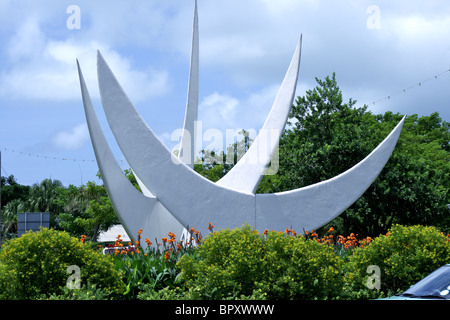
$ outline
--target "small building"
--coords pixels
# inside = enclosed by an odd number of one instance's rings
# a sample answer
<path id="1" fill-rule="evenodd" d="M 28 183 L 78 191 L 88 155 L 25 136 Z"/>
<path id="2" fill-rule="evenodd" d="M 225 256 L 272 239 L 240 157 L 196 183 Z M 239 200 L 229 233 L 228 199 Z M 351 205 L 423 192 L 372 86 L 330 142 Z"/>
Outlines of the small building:
<path id="1" fill-rule="evenodd" d="M 18 218 L 17 233 L 18 237 L 22 236 L 25 233 L 30 230 L 35 231 L 39 231 L 42 227 L 49 228 L 50 226 L 50 212 L 18 212 Z"/>
<path id="2" fill-rule="evenodd" d="M 118 224 L 113 226 L 106 231 L 101 232 L 98 237 L 97 240 L 99 242 L 114 242 L 117 240 L 117 236 L 120 235 L 123 242 L 130 242 L 131 240 L 127 233 L 121 224 Z"/>

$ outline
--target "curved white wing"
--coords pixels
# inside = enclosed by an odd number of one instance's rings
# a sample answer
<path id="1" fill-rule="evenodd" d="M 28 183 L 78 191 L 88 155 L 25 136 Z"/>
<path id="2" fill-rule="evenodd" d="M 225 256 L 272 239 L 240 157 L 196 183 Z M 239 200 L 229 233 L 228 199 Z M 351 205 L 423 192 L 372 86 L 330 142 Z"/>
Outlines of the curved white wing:
<path id="1" fill-rule="evenodd" d="M 195 127 L 198 115 L 198 103 L 199 81 L 199 46 L 198 25 L 197 2 L 196 0 L 195 3 L 193 29 L 191 52 L 191 59 L 188 84 L 188 90 L 184 123 L 178 157 L 190 167 L 194 168 L 195 156 L 196 128 Z"/>
<path id="2" fill-rule="evenodd" d="M 183 225 L 198 228 L 208 225 L 207 217 L 214 216 L 216 225 L 232 225 L 237 227 L 239 223 L 243 219 L 254 225 L 254 195 L 236 192 L 216 185 L 200 175 L 181 162 L 179 158 L 172 155 L 170 151 L 157 137 L 137 112 L 104 60 L 98 53 L 98 80 L 102 104 L 117 142 L 129 164 L 138 174 L 140 179 L 158 199 Z"/>
<path id="3" fill-rule="evenodd" d="M 155 197 L 149 196 L 145 196 L 135 188 L 124 174 L 117 162 L 104 136 L 99 123 L 88 92 L 81 69 L 77 60 L 77 62 L 80 84 L 85 113 L 88 126 L 94 151 L 104 183 L 119 219 L 130 237 L 135 238 L 139 229 L 143 229 L 141 236 L 144 238 L 154 239 L 154 237 L 160 239 L 167 235 L 168 230 L 180 236 L 184 227 L 169 213 Z"/>
<path id="4" fill-rule="evenodd" d="M 199 52 L 198 17 L 197 1 L 195 1 L 194 10 L 193 28 L 191 50 L 191 59 L 188 83 L 188 90 L 185 115 L 183 130 L 179 149 L 178 156 L 182 161 L 192 168 L 194 167 L 195 157 L 195 150 L 196 132 L 195 125 L 198 115 L 198 101 L 199 79 Z M 139 177 L 138 173 L 132 169 L 135 178 L 144 195 L 152 196 L 152 193 L 142 181 Z"/>
<path id="5" fill-rule="evenodd" d="M 218 185 L 239 191 L 246 192 L 255 192 L 262 177 L 275 152 L 284 129 L 290 112 L 294 97 L 297 82 L 300 63 L 302 38 L 301 36 L 284 79 L 270 112 L 263 126 L 255 140 L 246 153 L 228 173 L 217 182 Z"/>

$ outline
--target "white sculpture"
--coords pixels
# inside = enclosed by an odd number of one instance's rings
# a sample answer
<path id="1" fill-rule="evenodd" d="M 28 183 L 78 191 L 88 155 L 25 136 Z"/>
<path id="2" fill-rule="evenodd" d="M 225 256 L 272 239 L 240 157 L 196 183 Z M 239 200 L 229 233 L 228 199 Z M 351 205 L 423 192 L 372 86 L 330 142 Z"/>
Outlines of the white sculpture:
<path id="1" fill-rule="evenodd" d="M 97 161 L 114 208 L 129 236 L 134 237 L 139 229 L 143 229 L 142 238 L 161 238 L 171 232 L 180 235 L 185 226 L 192 226 L 204 233 L 210 221 L 220 228 L 235 228 L 247 222 L 260 231 L 265 229 L 282 230 L 288 227 L 298 230 L 311 230 L 319 228 L 339 215 L 363 194 L 380 172 L 391 155 L 402 129 L 404 118 L 381 144 L 361 162 L 345 172 L 331 179 L 309 186 L 290 191 L 271 194 L 254 194 L 259 182 L 276 149 L 278 141 L 285 126 L 294 96 L 300 60 L 301 38 L 268 117 L 260 133 L 247 152 L 228 174 L 215 184 L 195 172 L 192 168 L 173 155 L 170 151 L 156 136 L 135 109 L 99 52 L 97 61 L 99 86 L 104 110 L 112 131 L 124 155 L 136 176 L 144 193 L 137 191 L 123 174 L 106 142 L 93 108 L 79 67 L 80 82 L 86 116 Z M 197 118 L 198 94 L 198 33 L 197 6 L 195 2 L 192 49 L 188 96 L 184 129 L 191 134 L 182 137 L 182 149 L 189 137 L 193 147 L 193 123 Z M 277 132 L 276 139 L 270 136 L 273 131 Z"/>

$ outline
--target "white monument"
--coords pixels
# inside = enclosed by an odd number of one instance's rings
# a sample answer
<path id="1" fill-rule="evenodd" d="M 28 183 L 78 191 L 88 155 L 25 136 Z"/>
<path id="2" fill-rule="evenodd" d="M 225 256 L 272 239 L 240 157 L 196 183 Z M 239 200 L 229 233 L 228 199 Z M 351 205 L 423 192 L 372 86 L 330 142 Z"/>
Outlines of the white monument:
<path id="1" fill-rule="evenodd" d="M 198 99 L 198 60 L 199 52 L 197 6 L 195 1 L 191 61 L 184 129 L 180 148 L 179 157 L 175 156 L 158 138 L 136 110 L 100 53 L 97 60 L 98 80 L 102 103 L 109 125 L 143 192 L 139 192 L 128 180 L 117 163 L 108 145 L 96 116 L 79 64 L 78 69 L 85 113 L 95 154 L 105 185 L 117 214 L 129 236 L 134 237 L 141 228 L 141 237 L 152 239 L 165 237 L 170 231 L 180 236 L 188 225 L 205 233 L 210 222 L 220 228 L 234 228 L 246 223 L 254 226 L 256 230 L 285 230 L 286 226 L 297 230 L 315 230 L 337 217 L 361 196 L 378 175 L 388 160 L 398 140 L 404 122 L 405 116 L 382 143 L 364 159 L 353 167 L 334 178 L 305 187 L 289 191 L 270 194 L 255 194 L 256 189 L 275 151 L 284 128 L 293 102 L 299 69 L 301 50 L 301 37 L 271 110 L 260 132 L 247 152 L 232 169 L 215 184 L 193 171 L 194 123 L 197 119 Z M 191 154 L 186 157 L 185 150 L 190 150 Z M 185 164 L 181 159 L 188 159 Z"/>

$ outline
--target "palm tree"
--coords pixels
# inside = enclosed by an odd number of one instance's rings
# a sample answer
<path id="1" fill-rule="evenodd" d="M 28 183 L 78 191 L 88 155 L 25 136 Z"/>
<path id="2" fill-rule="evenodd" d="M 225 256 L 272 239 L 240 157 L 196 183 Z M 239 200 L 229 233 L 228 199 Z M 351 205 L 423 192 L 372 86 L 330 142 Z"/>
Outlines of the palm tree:
<path id="1" fill-rule="evenodd" d="M 18 212 L 24 212 L 27 204 L 23 201 L 18 199 L 14 199 L 6 204 L 3 208 L 1 212 L 1 219 L 3 226 L 3 230 L 2 230 L 5 234 L 17 232 L 17 228 Z"/>
<path id="2" fill-rule="evenodd" d="M 55 200 L 58 194 L 58 190 L 63 187 L 62 183 L 58 180 L 45 179 L 38 184 L 35 184 L 31 187 L 29 197 L 26 203 L 25 209 L 30 212 L 50 212 L 50 227 L 56 227 L 56 218 L 59 212 L 58 204 L 55 203 Z"/>
<path id="3" fill-rule="evenodd" d="M 45 212 L 56 213 L 57 206 L 54 202 L 55 197 L 56 199 L 58 189 L 64 186 L 62 184 L 59 180 L 44 179 L 41 183 L 33 185 L 30 190 L 30 196 L 28 200 L 28 210 L 35 212 Z"/>

